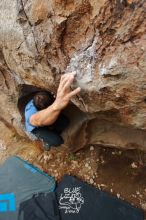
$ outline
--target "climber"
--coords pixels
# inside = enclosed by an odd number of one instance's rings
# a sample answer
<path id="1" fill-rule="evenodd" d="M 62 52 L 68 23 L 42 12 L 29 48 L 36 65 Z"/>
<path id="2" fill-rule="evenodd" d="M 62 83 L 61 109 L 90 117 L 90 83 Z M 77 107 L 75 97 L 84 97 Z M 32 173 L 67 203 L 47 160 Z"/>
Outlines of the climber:
<path id="1" fill-rule="evenodd" d="M 81 89 L 79 87 L 73 90 L 71 90 L 71 84 L 73 83 L 76 73 L 77 72 L 72 72 L 74 73 L 70 73 L 62 75 L 60 81 L 59 86 L 57 92 L 56 98 L 55 99 L 51 93 L 46 91 L 38 92 L 34 95 L 33 99 L 29 101 L 25 107 L 25 125 L 27 132 L 29 132 L 35 135 L 38 139 L 43 141 L 43 145 L 45 150 L 49 150 L 51 146 L 58 146 L 62 144 L 64 142 L 61 136 L 61 132 L 68 126 L 69 122 L 69 120 L 61 111 L 68 105 L 71 98 L 79 93 Z"/>

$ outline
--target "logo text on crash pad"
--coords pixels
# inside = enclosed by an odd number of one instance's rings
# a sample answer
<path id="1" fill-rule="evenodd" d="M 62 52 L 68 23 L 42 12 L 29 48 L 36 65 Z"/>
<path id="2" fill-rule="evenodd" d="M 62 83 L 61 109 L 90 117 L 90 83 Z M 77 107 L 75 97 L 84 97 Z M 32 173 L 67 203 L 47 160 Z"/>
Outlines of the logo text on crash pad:
<path id="1" fill-rule="evenodd" d="M 3 212 L 15 212 L 16 210 L 15 197 L 16 196 L 12 193 L 8 194 L 0 194 L 0 213 Z"/>
<path id="2" fill-rule="evenodd" d="M 80 191 L 81 187 L 75 187 L 73 188 L 64 188 L 64 194 L 63 192 L 60 196 L 59 203 L 59 207 L 60 209 L 64 209 L 65 211 L 65 213 L 79 213 L 79 212 L 81 208 L 82 204 L 84 204 L 84 199 Z"/>

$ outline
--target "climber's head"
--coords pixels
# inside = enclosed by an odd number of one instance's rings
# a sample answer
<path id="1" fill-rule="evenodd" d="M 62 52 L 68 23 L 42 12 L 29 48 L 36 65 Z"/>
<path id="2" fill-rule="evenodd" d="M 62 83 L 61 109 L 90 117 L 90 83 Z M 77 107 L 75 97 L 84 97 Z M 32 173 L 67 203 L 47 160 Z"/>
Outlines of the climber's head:
<path id="1" fill-rule="evenodd" d="M 33 100 L 35 106 L 38 110 L 42 110 L 46 108 L 54 102 L 54 95 L 53 97 L 52 93 L 45 91 L 40 91 L 42 92 L 37 92 L 34 97 Z"/>

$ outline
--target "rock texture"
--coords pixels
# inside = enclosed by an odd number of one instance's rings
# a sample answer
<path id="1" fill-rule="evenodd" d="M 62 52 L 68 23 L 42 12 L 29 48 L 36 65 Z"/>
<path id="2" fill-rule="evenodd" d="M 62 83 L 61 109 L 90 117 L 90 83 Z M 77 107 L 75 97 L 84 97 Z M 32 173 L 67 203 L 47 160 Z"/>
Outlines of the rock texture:
<path id="1" fill-rule="evenodd" d="M 0 120 L 6 124 L 9 128 L 17 131 L 21 135 L 25 135 L 24 129 L 20 114 L 17 107 L 17 103 L 20 95 L 24 95 L 23 91 L 29 85 L 33 88 L 39 88 L 56 92 L 61 74 L 77 70 L 77 76 L 73 87 L 80 86 L 82 90 L 80 95 L 74 98 L 71 105 L 66 110 L 67 114 L 71 117 L 71 126 L 64 134 L 65 141 L 72 150 L 77 150 L 89 144 L 96 144 L 126 148 L 138 148 L 146 150 L 146 40 L 146 0 L 101 0 L 97 1 L 91 0 L 67 0 L 0 0 L 0 92 Z"/>

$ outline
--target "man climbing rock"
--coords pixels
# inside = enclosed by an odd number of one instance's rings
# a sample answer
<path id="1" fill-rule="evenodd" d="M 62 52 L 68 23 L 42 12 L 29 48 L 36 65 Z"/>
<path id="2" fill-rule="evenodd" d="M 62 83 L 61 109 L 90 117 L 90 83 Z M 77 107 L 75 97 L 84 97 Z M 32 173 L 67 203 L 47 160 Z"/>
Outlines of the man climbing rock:
<path id="1" fill-rule="evenodd" d="M 54 98 L 52 94 L 48 92 L 40 92 L 36 93 L 32 100 L 30 100 L 27 104 L 25 108 L 25 126 L 27 131 L 34 134 L 37 138 L 43 141 L 45 150 L 49 150 L 51 146 L 58 146 L 62 144 L 64 142 L 60 134 L 61 134 L 63 130 L 67 127 L 69 123 L 69 119 L 63 114 L 61 112 L 69 103 L 72 97 L 76 95 L 80 92 L 80 88 L 79 87 L 73 90 L 71 90 L 71 84 L 73 83 L 74 79 L 76 73 L 75 72 L 62 75 L 61 78 L 59 86 L 57 92 L 56 98 Z"/>

